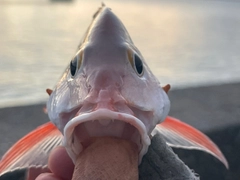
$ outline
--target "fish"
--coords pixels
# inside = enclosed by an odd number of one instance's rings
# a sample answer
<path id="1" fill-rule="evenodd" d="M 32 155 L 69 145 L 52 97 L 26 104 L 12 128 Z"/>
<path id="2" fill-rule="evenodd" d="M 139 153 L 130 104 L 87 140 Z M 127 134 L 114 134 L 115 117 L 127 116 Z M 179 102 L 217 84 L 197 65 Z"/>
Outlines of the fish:
<path id="1" fill-rule="evenodd" d="M 109 136 L 125 139 L 133 142 L 138 146 L 139 164 L 146 153 L 151 142 L 151 137 L 157 134 L 161 135 L 169 146 L 188 149 L 196 149 L 209 153 L 218 159 L 228 168 L 228 162 L 217 146 L 205 135 L 193 127 L 175 118 L 168 115 L 170 108 L 170 101 L 167 94 L 171 85 L 166 85 L 162 87 L 159 81 L 149 68 L 142 54 L 134 44 L 124 25 L 112 11 L 112 10 L 103 4 L 93 16 L 93 20 L 79 46 L 76 53 L 68 65 L 59 81 L 53 90 L 47 89 L 49 96 L 46 108 L 50 121 L 37 128 L 21 139 L 7 151 L 0 162 L 0 177 L 6 173 L 14 170 L 26 168 L 29 173 L 35 175 L 40 173 L 49 171 L 47 167 L 47 161 L 49 154 L 53 148 L 62 144 L 66 149 L 74 164 L 79 153 L 83 150 L 84 146 L 91 138 Z"/>

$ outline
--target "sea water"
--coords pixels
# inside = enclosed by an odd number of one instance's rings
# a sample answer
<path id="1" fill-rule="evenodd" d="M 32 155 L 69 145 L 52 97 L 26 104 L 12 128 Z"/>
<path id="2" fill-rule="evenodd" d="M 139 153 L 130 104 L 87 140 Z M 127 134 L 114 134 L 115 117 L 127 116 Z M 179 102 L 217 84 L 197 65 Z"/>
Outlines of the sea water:
<path id="1" fill-rule="evenodd" d="M 163 86 L 168 83 L 174 88 L 182 88 L 195 86 L 219 84 L 240 81 L 240 1 L 197 1 L 187 0 L 183 1 L 179 0 L 161 1 L 154 0 L 148 1 L 119 1 L 108 0 L 104 1 L 123 22 L 130 34 L 135 44 L 140 50 L 152 70 Z M 0 107 L 15 105 L 42 102 L 47 100 L 46 88 L 53 88 L 76 51 L 77 46 L 91 21 L 93 15 L 100 6 L 102 1 L 93 0 L 89 1 L 54 2 L 46 0 L 2 0 L 0 3 Z"/>

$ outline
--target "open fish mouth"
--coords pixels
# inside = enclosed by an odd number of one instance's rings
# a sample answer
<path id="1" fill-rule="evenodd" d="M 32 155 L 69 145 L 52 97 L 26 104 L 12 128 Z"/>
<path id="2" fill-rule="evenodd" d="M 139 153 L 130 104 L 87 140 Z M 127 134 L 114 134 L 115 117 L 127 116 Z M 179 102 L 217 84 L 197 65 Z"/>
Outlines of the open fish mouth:
<path id="1" fill-rule="evenodd" d="M 139 154 L 139 164 L 143 156 L 147 151 L 150 144 L 150 139 L 147 133 L 145 126 L 142 121 L 135 117 L 135 116 L 124 113 L 119 112 L 115 112 L 108 109 L 99 109 L 89 113 L 84 113 L 77 116 L 70 120 L 66 125 L 64 129 L 64 136 L 63 143 L 69 155 L 75 164 L 78 154 L 83 150 L 84 146 L 91 138 L 98 137 L 103 137 L 108 136 L 113 137 L 120 138 L 132 141 L 134 143 L 138 146 Z"/>

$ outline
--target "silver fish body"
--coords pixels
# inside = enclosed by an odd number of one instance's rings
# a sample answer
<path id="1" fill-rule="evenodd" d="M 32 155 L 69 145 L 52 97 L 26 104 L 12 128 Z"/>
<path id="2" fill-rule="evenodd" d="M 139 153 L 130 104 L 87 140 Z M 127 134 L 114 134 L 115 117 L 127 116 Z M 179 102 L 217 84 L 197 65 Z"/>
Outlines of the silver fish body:
<path id="1" fill-rule="evenodd" d="M 153 75 L 140 52 L 133 43 L 126 29 L 119 19 L 115 16 L 109 8 L 103 6 L 94 16 L 94 18 L 76 54 L 66 69 L 63 75 L 50 96 L 47 106 L 48 114 L 50 119 L 64 135 L 64 144 L 74 163 L 77 156 L 83 148 L 83 144 L 88 141 L 91 137 L 110 136 L 128 139 L 136 143 L 139 148 L 139 162 L 141 162 L 142 157 L 147 151 L 150 141 L 149 136 L 157 124 L 165 119 L 170 109 L 170 103 L 167 95 L 161 87 L 157 78 Z"/>

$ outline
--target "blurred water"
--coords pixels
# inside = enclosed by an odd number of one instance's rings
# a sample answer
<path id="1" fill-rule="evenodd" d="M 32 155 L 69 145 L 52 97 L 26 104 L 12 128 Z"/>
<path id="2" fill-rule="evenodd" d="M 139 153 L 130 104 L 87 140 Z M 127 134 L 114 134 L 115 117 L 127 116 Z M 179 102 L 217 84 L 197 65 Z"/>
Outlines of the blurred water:
<path id="1" fill-rule="evenodd" d="M 175 88 L 232 82 L 240 82 L 240 2 L 220 1 L 136 1 L 116 1 L 111 0 L 104 1 L 123 22 L 128 30 L 134 42 L 140 50 L 147 61 L 150 67 L 162 84 L 170 83 Z M 100 5 L 100 1 L 73 1 L 73 3 L 52 3 L 46 0 L 11 0 L 7 1 L 0 1 L 0 107 L 24 103 L 43 102 L 48 98 L 45 92 L 46 87 L 52 88 L 55 84 L 73 55 L 80 40 L 92 19 L 92 15 Z"/>

